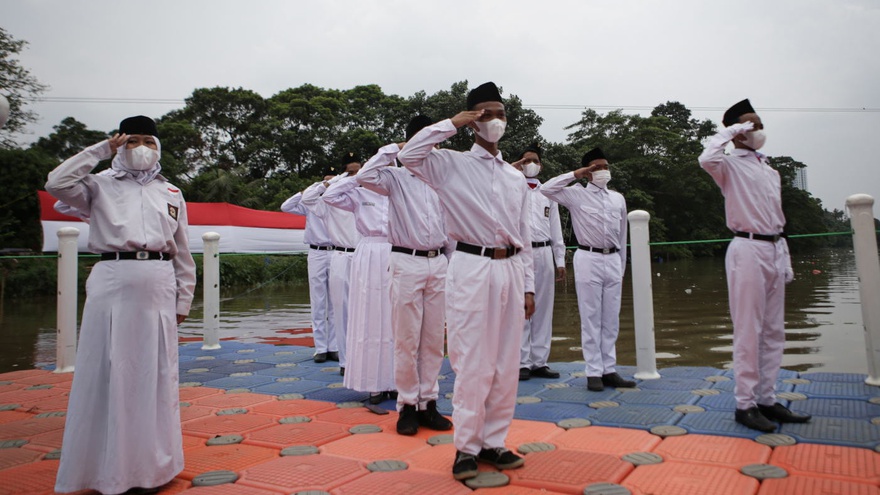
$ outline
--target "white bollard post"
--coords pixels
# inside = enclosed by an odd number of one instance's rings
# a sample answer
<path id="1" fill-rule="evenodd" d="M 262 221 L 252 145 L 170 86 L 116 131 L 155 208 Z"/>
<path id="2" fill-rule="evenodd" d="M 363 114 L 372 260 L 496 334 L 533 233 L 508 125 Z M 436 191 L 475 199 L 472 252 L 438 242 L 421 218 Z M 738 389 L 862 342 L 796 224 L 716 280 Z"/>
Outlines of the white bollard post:
<path id="1" fill-rule="evenodd" d="M 651 260 L 649 244 L 649 213 L 642 210 L 635 210 L 628 214 L 630 238 L 631 244 L 633 302 L 637 367 L 637 371 L 634 377 L 641 380 L 661 378 L 656 366 L 656 354 L 655 347 Z"/>
<path id="2" fill-rule="evenodd" d="M 855 194 L 847 198 L 846 205 L 849 210 L 853 232 L 853 243 L 859 282 L 859 288 L 868 363 L 868 376 L 864 382 L 869 385 L 880 386 L 880 303 L 880 260 L 878 260 L 878 248 L 875 231 L 875 226 L 872 206 L 874 202 L 874 198 L 866 194 Z"/>
<path id="3" fill-rule="evenodd" d="M 203 258 L 203 350 L 211 350 L 220 349 L 219 338 L 219 316 L 220 312 L 219 293 L 220 274 L 219 269 L 219 245 L 220 235 L 215 232 L 207 232 L 202 235 L 204 249 Z"/>
<path id="4" fill-rule="evenodd" d="M 77 228 L 69 227 L 63 227 L 56 232 L 59 239 L 58 256 L 57 291 L 56 367 L 53 373 L 68 373 L 74 371 L 77 342 L 77 312 L 78 306 L 77 281 L 78 237 L 80 232 Z"/>

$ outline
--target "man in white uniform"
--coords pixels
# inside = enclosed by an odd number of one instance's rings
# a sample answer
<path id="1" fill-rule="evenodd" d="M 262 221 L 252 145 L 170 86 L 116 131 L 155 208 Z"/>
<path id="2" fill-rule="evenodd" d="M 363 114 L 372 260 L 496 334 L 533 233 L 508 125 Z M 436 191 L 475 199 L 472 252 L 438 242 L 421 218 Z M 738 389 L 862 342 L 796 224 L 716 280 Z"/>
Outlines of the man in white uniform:
<path id="1" fill-rule="evenodd" d="M 564 280 L 566 271 L 565 266 L 565 251 L 557 202 L 550 200 L 539 192 L 542 183 L 536 178 L 542 169 L 541 155 L 542 151 L 539 145 L 535 143 L 527 148 L 512 165 L 523 172 L 529 188 L 531 211 L 531 243 L 533 250 L 536 295 L 535 312 L 531 319 L 525 321 L 521 343 L 519 380 L 528 380 L 532 377 L 556 379 L 560 376 L 559 372 L 550 369 L 547 364 L 549 356 L 552 336 L 552 321 L 556 281 Z"/>
<path id="2" fill-rule="evenodd" d="M 446 229 L 438 196 L 426 183 L 418 179 L 408 169 L 385 166 L 394 162 L 402 145 L 390 144 L 380 149 L 379 154 L 384 158 L 367 163 L 357 176 L 357 182 L 366 188 L 389 198 L 389 239 L 392 245 L 390 259 L 392 316 L 391 323 L 394 333 L 394 365 L 398 412 L 397 433 L 404 435 L 415 435 L 420 425 L 436 430 L 449 430 L 453 424 L 436 410 L 436 402 L 439 392 L 438 377 L 444 356 L 445 294 L 447 259 L 443 254 L 446 243 Z M 417 132 L 433 122 L 427 117 L 419 115 L 408 124 L 405 137 L 407 141 Z"/>
<path id="3" fill-rule="evenodd" d="M 309 290 L 313 335 L 315 351 L 314 362 L 322 363 L 328 360 L 335 361 L 339 360 L 335 331 L 333 325 L 334 316 L 329 301 L 329 280 L 330 264 L 334 247 L 330 238 L 323 220 L 309 208 L 302 204 L 303 193 L 299 192 L 288 199 L 280 206 L 282 211 L 293 214 L 301 215 L 306 217 L 306 226 L 304 234 L 304 242 L 309 245 L 308 260 L 308 268 Z"/>
<path id="4" fill-rule="evenodd" d="M 725 112 L 723 119 L 724 128 L 711 138 L 699 159 L 700 166 L 709 173 L 720 188 L 725 199 L 726 225 L 735 235 L 728 248 L 725 262 L 728 285 L 730 312 L 734 330 L 734 364 L 736 405 L 735 420 L 749 428 L 767 432 L 775 431 L 776 426 L 772 421 L 801 423 L 809 421 L 810 416 L 794 413 L 776 401 L 775 388 L 784 348 L 784 313 L 785 285 L 794 278 L 786 239 L 781 236 L 785 222 L 781 204 L 781 186 L 779 173 L 770 167 L 765 156 L 758 152 L 765 140 L 762 122 L 747 99 L 739 102 Z M 723 152 L 730 141 L 734 145 L 729 155 Z"/>
<path id="5" fill-rule="evenodd" d="M 335 332 L 341 376 L 345 374 L 346 360 L 346 336 L 348 316 L 348 300 L 351 262 L 355 249 L 361 237 L 355 226 L 355 216 L 350 212 L 328 206 L 321 198 L 327 189 L 340 180 L 349 175 L 355 175 L 360 168 L 360 162 L 353 152 L 346 153 L 341 161 L 344 173 L 311 186 L 303 192 L 301 203 L 312 210 L 314 214 L 324 221 L 328 235 L 334 248 L 330 263 L 328 287 L 329 293 L 330 310 L 333 316 L 332 326 Z"/>
<path id="6" fill-rule="evenodd" d="M 578 245 L 573 261 L 578 304 L 581 322 L 582 351 L 586 364 L 587 388 L 592 391 L 602 391 L 606 387 L 635 387 L 635 382 L 623 379 L 616 371 L 616 341 L 618 337 L 622 284 L 626 264 L 627 213 L 625 200 L 621 194 L 606 187 L 611 178 L 607 160 L 601 149 L 594 148 L 581 157 L 582 168 L 559 176 L 545 183 L 540 190 L 544 195 L 569 209 Z M 585 187 L 579 184 L 567 187 L 573 180 L 589 178 L 591 182 Z"/>
<path id="7" fill-rule="evenodd" d="M 534 285 L 527 185 L 523 176 L 503 160 L 497 146 L 506 126 L 506 113 L 498 88 L 491 82 L 477 87 L 467 95 L 468 110 L 421 130 L 400 151 L 398 159 L 407 169 L 434 189 L 443 206 L 449 237 L 457 243 L 448 265 L 446 291 L 448 350 L 452 367 L 456 374 L 453 402 L 454 441 L 457 451 L 452 475 L 458 480 L 477 476 L 477 460 L 492 464 L 500 469 L 521 467 L 525 460 L 503 447 L 515 408 L 522 321 L 534 313 Z M 475 144 L 468 152 L 434 149 L 437 144 L 454 135 L 461 126 L 468 126 L 475 131 Z"/>
<path id="8" fill-rule="evenodd" d="M 370 393 L 370 403 L 376 404 L 393 397 L 395 392 L 393 360 L 394 348 L 391 313 L 389 258 L 391 246 L 388 240 L 388 198 L 358 185 L 353 175 L 342 179 L 327 191 L 321 199 L 332 208 L 354 213 L 356 230 L 362 235 L 351 261 L 348 324 L 346 331 L 346 353 L 347 365 L 343 383 L 346 388 Z M 380 153 L 368 159 L 367 164 L 373 165 L 378 161 L 386 166 L 394 161 Z"/>

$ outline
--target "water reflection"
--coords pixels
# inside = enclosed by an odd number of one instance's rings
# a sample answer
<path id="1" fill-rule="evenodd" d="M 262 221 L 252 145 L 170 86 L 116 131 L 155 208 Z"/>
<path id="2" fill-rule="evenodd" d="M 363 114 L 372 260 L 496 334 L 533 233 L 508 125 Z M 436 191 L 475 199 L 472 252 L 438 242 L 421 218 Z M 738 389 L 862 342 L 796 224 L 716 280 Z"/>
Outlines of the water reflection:
<path id="1" fill-rule="evenodd" d="M 854 258 L 850 250 L 826 250 L 807 255 L 796 255 L 793 261 L 797 279 L 787 288 L 786 317 L 787 338 L 783 366 L 790 369 L 866 373 L 867 367 Z M 723 259 L 712 258 L 653 264 L 653 282 L 655 317 L 655 336 L 659 367 L 678 366 L 703 366 L 726 367 L 730 365 L 732 349 L 732 327 L 729 316 Z M 304 335 L 310 325 L 307 286 L 296 285 L 252 290 L 228 288 L 222 292 L 220 334 L 221 339 L 233 338 L 248 342 L 276 342 Z M 0 372 L 53 363 L 55 358 L 55 298 L 43 298 L 7 303 L 0 318 Z M 572 269 L 568 279 L 558 284 L 554 316 L 554 334 L 551 352 L 551 361 L 581 361 L 579 318 Z M 635 365 L 635 351 L 630 280 L 628 276 L 624 283 L 618 357 L 620 364 Z M 182 340 L 201 340 L 202 307 L 197 303 L 180 330 Z"/>

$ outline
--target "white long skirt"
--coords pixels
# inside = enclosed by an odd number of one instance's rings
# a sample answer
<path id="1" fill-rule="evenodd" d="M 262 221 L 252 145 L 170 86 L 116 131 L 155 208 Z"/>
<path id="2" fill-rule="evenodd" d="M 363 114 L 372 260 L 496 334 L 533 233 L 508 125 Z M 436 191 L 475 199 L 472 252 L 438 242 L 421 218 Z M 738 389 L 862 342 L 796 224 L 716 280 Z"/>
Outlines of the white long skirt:
<path id="1" fill-rule="evenodd" d="M 110 494 L 121 493 L 133 487 L 155 487 L 170 482 L 184 467 L 179 409 L 176 303 L 176 283 L 172 263 L 165 261 L 120 260 L 98 262 L 87 280 L 87 294 L 63 439 L 61 460 L 55 487 L 59 493 L 91 489 Z"/>
<path id="2" fill-rule="evenodd" d="M 394 343 L 391 322 L 390 278 L 389 261 L 391 246 L 384 237 L 366 237 L 361 240 L 352 259 L 350 284 L 348 326 L 346 338 L 347 365 L 343 383 L 345 387 L 358 391 L 377 392 L 395 390 L 394 373 Z"/>

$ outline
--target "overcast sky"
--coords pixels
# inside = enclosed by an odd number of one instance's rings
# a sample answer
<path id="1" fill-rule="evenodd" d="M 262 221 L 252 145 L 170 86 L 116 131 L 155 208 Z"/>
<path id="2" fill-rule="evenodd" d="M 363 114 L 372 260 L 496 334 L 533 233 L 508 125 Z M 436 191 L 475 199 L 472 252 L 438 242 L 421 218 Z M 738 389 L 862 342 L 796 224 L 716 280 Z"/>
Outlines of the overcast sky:
<path id="1" fill-rule="evenodd" d="M 146 2 L 43 0 L 4 1 L 0 23 L 14 38 L 30 43 L 19 59 L 35 78 L 51 87 L 45 96 L 60 98 L 141 98 L 180 101 L 166 104 L 44 102 L 30 105 L 42 118 L 25 141 L 47 135 L 67 115 L 96 130 L 113 130 L 123 117 L 141 113 L 155 117 L 182 106 L 182 100 L 199 87 L 244 87 L 267 97 L 307 82 L 325 88 L 347 89 L 362 84 L 379 84 L 385 93 L 409 96 L 422 89 L 430 94 L 465 79 L 473 86 L 491 79 L 546 119 L 540 131 L 548 141 L 565 141 L 565 126 L 579 120 L 580 109 L 548 109 L 550 105 L 590 107 L 602 113 L 617 108 L 644 115 L 661 102 L 678 101 L 694 111 L 694 117 L 720 121 L 724 108 L 748 96 L 765 122 L 768 141 L 763 151 L 772 156 L 790 156 L 807 164 L 809 191 L 829 209 L 843 209 L 847 195 L 867 192 L 880 202 L 880 161 L 873 145 L 880 141 L 880 2 L 875 0 L 601 1 L 448 0 L 441 2 L 402 0 L 281 1 L 157 0 Z"/>

